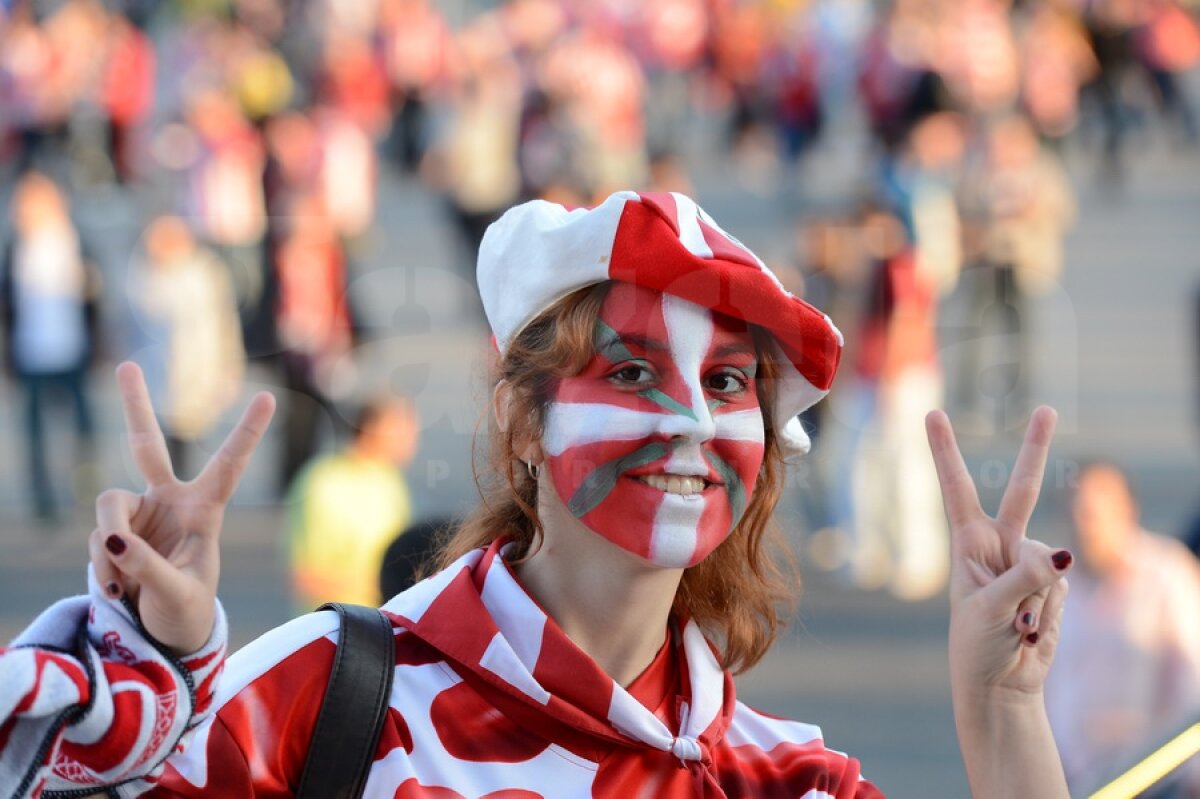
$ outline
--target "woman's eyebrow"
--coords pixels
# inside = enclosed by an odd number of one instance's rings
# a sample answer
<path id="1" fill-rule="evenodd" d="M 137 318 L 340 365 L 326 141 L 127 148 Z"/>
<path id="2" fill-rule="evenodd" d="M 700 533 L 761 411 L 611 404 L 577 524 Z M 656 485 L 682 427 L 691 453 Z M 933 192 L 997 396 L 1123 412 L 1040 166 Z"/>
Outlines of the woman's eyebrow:
<path id="1" fill-rule="evenodd" d="M 740 343 L 729 343 L 718 347 L 712 352 L 712 357 L 725 357 L 731 355 L 746 355 L 757 360 L 757 350 L 751 345 Z"/>
<path id="2" fill-rule="evenodd" d="M 669 346 L 659 340 L 632 334 L 622 334 L 608 327 L 603 333 L 597 347 L 599 354 L 610 360 L 623 360 L 633 357 L 630 351 L 630 347 L 636 347 L 645 352 L 669 352 Z"/>

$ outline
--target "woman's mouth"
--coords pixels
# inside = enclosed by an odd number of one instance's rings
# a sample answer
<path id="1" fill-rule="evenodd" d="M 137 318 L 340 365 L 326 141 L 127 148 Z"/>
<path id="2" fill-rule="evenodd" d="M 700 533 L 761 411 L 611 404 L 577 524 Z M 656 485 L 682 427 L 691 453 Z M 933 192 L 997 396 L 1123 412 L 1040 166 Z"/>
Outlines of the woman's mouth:
<path id="1" fill-rule="evenodd" d="M 635 478 L 655 489 L 668 493 L 684 496 L 689 496 L 702 493 L 711 483 L 703 478 L 696 476 L 656 474 L 640 475 Z"/>

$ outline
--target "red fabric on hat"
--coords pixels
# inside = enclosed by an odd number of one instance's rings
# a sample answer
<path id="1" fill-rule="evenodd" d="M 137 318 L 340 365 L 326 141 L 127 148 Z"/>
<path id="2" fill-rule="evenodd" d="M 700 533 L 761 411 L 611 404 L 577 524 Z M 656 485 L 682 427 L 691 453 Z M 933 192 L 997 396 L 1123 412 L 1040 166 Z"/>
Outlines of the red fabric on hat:
<path id="1" fill-rule="evenodd" d="M 799 298 L 789 295 L 744 246 L 700 217 L 699 221 L 704 240 L 714 254 L 710 259 L 689 251 L 680 241 L 680 227 L 675 199 L 669 193 L 641 193 L 642 202 L 626 202 L 618 226 L 609 267 L 609 278 L 661 291 L 769 330 L 800 374 L 818 389 L 829 390 L 841 356 L 842 347 L 824 314 Z"/>

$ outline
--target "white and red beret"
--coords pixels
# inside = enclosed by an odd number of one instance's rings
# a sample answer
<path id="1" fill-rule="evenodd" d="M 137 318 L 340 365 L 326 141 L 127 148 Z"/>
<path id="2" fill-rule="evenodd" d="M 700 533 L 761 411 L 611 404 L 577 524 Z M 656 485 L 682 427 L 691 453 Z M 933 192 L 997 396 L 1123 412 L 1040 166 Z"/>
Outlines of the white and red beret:
<path id="1" fill-rule="evenodd" d="M 824 313 L 788 292 L 757 256 L 724 230 L 690 198 L 678 193 L 639 193 L 621 190 L 594 208 L 570 208 L 538 199 L 512 208 L 486 230 L 479 253 L 477 278 L 484 307 L 500 352 L 538 314 L 577 289 L 609 280 L 625 282 L 667 293 L 760 327 L 774 335 L 780 369 L 773 422 L 786 456 L 807 453 L 811 442 L 796 416 L 828 394 L 843 348 L 843 336 Z"/>

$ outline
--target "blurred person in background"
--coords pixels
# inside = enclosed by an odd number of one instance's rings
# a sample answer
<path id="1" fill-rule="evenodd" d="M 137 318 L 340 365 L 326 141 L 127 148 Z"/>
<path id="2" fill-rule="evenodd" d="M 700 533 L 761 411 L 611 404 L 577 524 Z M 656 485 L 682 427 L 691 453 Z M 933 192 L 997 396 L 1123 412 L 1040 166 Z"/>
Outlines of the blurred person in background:
<path id="1" fill-rule="evenodd" d="M 1017 102 L 1020 72 L 1019 53 L 1011 16 L 1012 0 L 959 0 L 959 2 L 931 5 L 939 11 L 934 23 L 932 47 L 933 63 L 943 81 L 954 107 L 971 118 L 988 119 L 1012 110 Z"/>
<path id="2" fill-rule="evenodd" d="M 0 116 L 0 135 L 5 139 L 11 138 L 15 152 L 13 160 L 18 173 L 31 167 L 47 133 L 46 109 L 41 93 L 50 80 L 52 55 L 44 32 L 35 19 L 32 6 L 22 3 L 8 10 L 0 21 L 0 91 L 5 113 Z"/>
<path id="3" fill-rule="evenodd" d="M 780 264 L 777 274 L 786 289 L 816 307 L 822 308 L 840 330 L 855 329 L 859 319 L 863 280 L 857 221 L 848 216 L 827 215 L 804 219 L 796 226 L 795 253 L 791 263 Z M 829 459 L 824 456 L 790 464 L 789 476 L 797 489 L 785 493 L 781 498 L 778 512 L 782 520 L 804 520 L 808 561 L 823 570 L 835 570 L 846 556 L 847 542 L 837 528 L 831 505 L 833 475 L 829 474 Z M 800 421 L 815 446 L 827 436 L 836 440 L 836 420 L 831 409 L 836 399 L 808 408 L 800 414 Z M 847 363 L 855 359 L 854 342 L 849 340 L 844 358 Z M 815 448 L 815 454 L 823 454 L 829 447 Z M 835 398 L 841 389 L 836 385 L 833 390 Z"/>
<path id="4" fill-rule="evenodd" d="M 762 66 L 766 96 L 772 111 L 772 119 L 783 162 L 793 166 L 818 143 L 825 121 L 821 94 L 818 31 L 813 28 L 813 22 L 801 13 L 794 13 L 790 20 L 781 20 L 769 36 Z"/>
<path id="5" fill-rule="evenodd" d="M 934 20 L 928 8 L 916 3 L 899 2 L 892 5 L 879 15 L 861 47 L 858 92 L 873 137 L 881 152 L 890 152 L 902 144 L 913 124 L 933 112 L 950 109 L 951 102 L 943 80 L 934 67 L 936 57 Z"/>
<path id="6" fill-rule="evenodd" d="M 286 239 L 291 228 L 289 215 L 297 198 L 319 192 L 321 188 L 322 160 L 319 135 L 310 115 L 298 109 L 278 114 L 263 124 L 266 157 L 262 179 L 263 193 L 267 216 L 262 255 L 265 265 L 263 291 L 256 308 L 247 311 L 244 333 L 247 352 L 252 357 L 273 357 L 279 353 L 276 311 L 279 289 L 277 272 L 273 267 L 279 247 Z"/>
<path id="7" fill-rule="evenodd" d="M 108 120 L 108 138 L 109 156 L 116 181 L 123 185 L 136 177 L 135 156 L 139 144 L 137 137 L 153 111 L 156 70 L 155 52 L 152 42 L 129 18 L 119 13 L 110 13 L 109 18 L 109 29 L 106 37 L 108 50 L 100 85 L 100 99 Z"/>
<path id="8" fill-rule="evenodd" d="M 964 346 L 965 362 L 958 365 L 958 405 L 985 415 L 976 422 L 995 425 L 996 430 L 1017 430 L 1028 416 L 1034 366 L 1035 300 L 1057 286 L 1063 268 L 1065 235 L 1075 221 L 1077 207 L 1073 189 L 1059 159 L 1042 146 L 1028 118 L 1012 114 L 989 126 L 982 134 L 982 147 L 967 168 L 960 199 L 969 270 L 963 277 L 969 302 L 968 322 L 978 332 Z M 981 398 L 991 406 L 980 407 Z"/>
<path id="9" fill-rule="evenodd" d="M 459 75 L 448 99 L 446 127 L 439 141 L 429 152 L 422 169 L 427 181 L 443 191 L 461 244 L 459 261 L 468 286 L 473 280 L 476 255 L 485 230 L 503 211 L 519 198 L 522 177 L 517 162 L 522 93 L 521 75 L 495 19 L 491 17 L 478 21 L 458 36 Z M 470 303 L 479 315 L 483 311 L 471 291 Z"/>
<path id="10" fill-rule="evenodd" d="M 413 513 L 408 486 L 401 472 L 412 459 L 418 444 L 418 421 L 414 405 L 405 397 L 381 397 L 367 402 L 354 424 L 354 440 L 342 451 L 316 457 L 303 468 L 288 490 L 288 553 L 295 605 L 299 612 L 307 612 L 330 600 L 376 606 L 381 602 L 378 579 L 385 551 L 398 531 L 408 527 Z"/>
<path id="11" fill-rule="evenodd" d="M 737 155 L 754 148 L 770 119 L 770 110 L 766 103 L 762 67 L 771 29 L 770 9 L 762 3 L 721 4 L 713 12 L 711 52 L 712 67 L 716 84 L 728 98 L 729 114 L 725 132 L 728 149 Z"/>
<path id="12" fill-rule="evenodd" d="M 278 295 L 274 312 L 279 344 L 278 358 L 286 391 L 280 400 L 284 439 L 280 477 L 280 490 L 286 490 L 300 468 L 316 451 L 322 412 L 331 420 L 336 420 L 331 394 L 335 367 L 351 352 L 353 341 L 352 319 L 347 299 L 347 270 L 342 245 L 320 195 L 312 194 L 296 198 L 287 217 L 287 229 L 274 254 L 273 272 Z"/>
<path id="13" fill-rule="evenodd" d="M 61 135 L 57 141 L 64 146 L 60 151 L 51 150 L 48 154 L 69 164 L 74 183 L 87 184 L 112 178 L 105 113 L 98 96 L 107 63 L 110 20 L 112 16 L 103 3 L 92 0 L 67 0 L 57 4 L 34 4 L 45 17 L 42 23 L 50 46 L 51 60 L 45 73 L 36 76 L 42 97 L 62 120 Z"/>
<path id="14" fill-rule="evenodd" d="M 677 192 L 687 194 L 694 193 L 693 183 L 685 160 L 670 149 L 653 154 L 650 159 L 647 183 L 647 190 L 651 192 Z"/>
<path id="15" fill-rule="evenodd" d="M 543 66 L 555 41 L 565 35 L 569 22 L 565 8 L 555 0 L 515 0 L 504 5 L 495 17 L 484 16 L 462 33 L 464 37 L 471 31 L 494 42 L 495 47 L 504 49 L 514 61 L 520 78 L 522 95 L 518 137 L 517 162 L 521 177 L 521 199 L 572 196 L 578 205 L 585 202 L 587 175 L 581 154 L 583 142 L 573 116 L 569 86 L 556 84 L 548 79 L 552 73 Z M 468 54 L 465 37 L 462 41 L 464 57 Z"/>
<path id="16" fill-rule="evenodd" d="M 344 112 L 333 106 L 317 104 L 309 112 L 315 125 L 319 143 L 319 183 L 324 207 L 332 225 L 348 255 L 363 246 L 375 217 L 378 164 L 375 148 L 366 131 Z"/>
<path id="17" fill-rule="evenodd" d="M 258 32 L 238 19 L 224 26 L 219 36 L 221 42 L 214 56 L 219 54 L 220 64 L 216 65 L 224 75 L 227 86 L 235 98 L 244 117 L 260 130 L 264 123 L 286 109 L 296 96 L 295 80 L 285 60 Z"/>
<path id="18" fill-rule="evenodd" d="M 858 329 L 854 376 L 836 402 L 847 413 L 838 456 L 831 523 L 847 540 L 847 571 L 852 582 L 862 588 L 887 588 L 898 597 L 912 601 L 926 599 L 944 588 L 949 570 L 948 535 L 937 501 L 937 485 L 931 462 L 920 450 L 924 413 L 943 404 L 944 382 L 937 350 L 936 324 L 939 299 L 954 287 L 961 266 L 960 227 L 954 192 L 963 151 L 962 120 L 954 114 L 936 111 L 914 122 L 903 140 L 883 154 L 875 187 L 877 207 L 867 209 L 860 232 L 869 264 L 863 287 L 862 310 L 851 329 Z M 827 567 L 839 561 L 828 533 L 813 538 L 813 547 Z"/>
<path id="19" fill-rule="evenodd" d="M 1119 768 L 1129 766 L 1200 716 L 1200 564 L 1179 541 L 1145 531 L 1139 524 L 1139 509 L 1125 473 L 1110 462 L 1087 463 L 1080 471 L 1072 508 L 1080 567 L 1073 576 L 1063 615 L 1057 656 L 1046 683 L 1047 709 L 1073 794 L 1093 788 Z"/>
<path id="20" fill-rule="evenodd" d="M 1140 63 L 1146 71 L 1163 114 L 1177 122 L 1181 139 L 1189 144 L 1196 144 L 1198 137 L 1197 120 L 1186 82 L 1186 74 L 1200 62 L 1200 29 L 1193 15 L 1195 8 L 1193 3 L 1186 7 L 1175 0 L 1145 0 L 1145 18 L 1137 33 L 1137 52 Z"/>
<path id="21" fill-rule="evenodd" d="M 1066 137 L 1074 130 L 1079 118 L 1081 88 L 1095 78 L 1099 67 L 1078 14 L 1056 3 L 1045 2 L 1031 5 L 1021 11 L 1019 44 L 1021 63 L 1021 108 L 1027 114 L 1043 140 L 1055 150 L 1060 150 Z"/>
<path id="22" fill-rule="evenodd" d="M 1144 3 L 1133 0 L 1096 0 L 1086 4 L 1083 17 L 1090 43 L 1097 60 L 1098 68 L 1094 79 L 1086 88 L 1098 107 L 1105 130 L 1102 151 L 1102 176 L 1108 180 L 1119 180 L 1123 173 L 1121 152 L 1130 120 L 1130 110 L 1125 100 L 1124 84 L 1131 70 L 1136 64 L 1135 33 L 1140 21 Z"/>
<path id="23" fill-rule="evenodd" d="M 824 310 L 836 326 L 842 330 L 854 329 L 859 322 L 865 273 L 858 221 L 852 214 L 832 214 L 804 219 L 796 228 L 795 246 L 798 269 L 782 270 L 780 276 L 785 286 L 797 296 Z M 818 404 L 801 416 L 810 423 L 809 433 L 814 442 L 820 437 L 823 425 L 818 419 L 828 418 L 828 409 Z"/>
<path id="24" fill-rule="evenodd" d="M 905 138 L 894 151 L 883 155 L 875 189 L 878 199 L 900 221 L 921 271 L 932 284 L 939 298 L 951 292 L 958 281 L 962 265 L 961 221 L 956 192 L 960 180 L 964 149 L 964 119 L 958 114 L 944 111 L 932 113 L 915 122 Z"/>
<path id="25" fill-rule="evenodd" d="M 257 312 L 266 283 L 261 248 L 267 225 L 262 179 L 265 162 L 265 153 L 260 134 L 247 120 L 235 97 L 223 86 L 208 85 L 192 89 L 185 101 L 185 119 L 194 135 L 194 157 L 187 166 L 187 200 L 188 218 L 196 220 L 201 241 L 213 248 L 230 270 L 245 333 Z"/>
<path id="26" fill-rule="evenodd" d="M 144 259 L 136 265 L 129 284 L 142 340 L 137 343 L 137 360 L 143 368 L 155 406 L 159 411 L 171 461 L 179 475 L 189 476 L 189 450 L 208 434 L 239 394 L 246 362 L 235 299 L 227 269 L 212 252 L 200 246 L 182 219 L 166 215 L 150 222 L 144 237 Z"/>
<path id="27" fill-rule="evenodd" d="M 107 19 L 103 5 L 85 0 L 67 0 L 54 6 L 23 2 L 14 5 L 11 16 L 0 23 L 0 90 L 4 105 L 0 125 L 10 125 L 17 139 L 18 152 L 15 160 L 18 173 L 34 165 L 59 159 L 70 162 L 73 156 L 71 116 L 93 86 L 97 75 L 102 73 L 104 49 L 95 45 L 103 42 Z"/>
<path id="28" fill-rule="evenodd" d="M 443 536 L 456 527 L 459 522 L 450 518 L 435 518 L 421 521 L 404 528 L 389 544 L 382 557 L 379 579 L 380 592 L 385 601 L 411 587 L 426 576 L 433 573 L 440 555 L 440 546 Z"/>
<path id="29" fill-rule="evenodd" d="M 646 72 L 646 115 L 648 149 L 653 153 L 679 146 L 681 138 L 686 136 L 691 118 L 691 101 L 706 53 L 706 43 L 713 34 L 705 0 L 661 0 L 640 5 L 635 30 L 635 52 L 639 53 Z"/>
<path id="30" fill-rule="evenodd" d="M 394 162 L 409 172 L 415 172 L 428 147 L 430 134 L 430 107 L 448 80 L 452 62 L 453 37 L 441 13 L 429 0 L 382 0 L 379 10 L 384 66 L 390 89 L 390 106 L 392 114 L 390 156 Z"/>
<path id="31" fill-rule="evenodd" d="M 583 176 L 589 203 L 621 187 L 642 185 L 646 177 L 648 157 L 644 113 L 645 77 L 640 65 L 623 41 L 623 31 L 612 21 L 597 12 L 594 19 L 587 19 L 554 42 L 541 64 L 539 79 L 544 90 L 564 103 L 564 109 L 579 147 L 576 169 Z"/>
<path id="32" fill-rule="evenodd" d="M 1197 141 L 1197 122 L 1184 74 L 1200 63 L 1200 30 L 1194 17 L 1194 9 L 1173 0 L 1097 0 L 1087 4 L 1083 18 L 1099 67 L 1095 78 L 1088 87 L 1104 126 L 1102 176 L 1113 182 L 1124 177 L 1122 149 L 1128 133 L 1143 122 L 1147 89 L 1166 117 L 1177 122 L 1181 140 L 1192 145 Z"/>
<path id="33" fill-rule="evenodd" d="M 381 141 L 391 123 L 389 104 L 390 87 L 382 65 L 373 50 L 371 43 L 366 37 L 335 25 L 332 29 L 323 31 L 323 52 L 319 72 L 314 85 L 316 99 L 335 108 L 359 126 L 373 142 Z"/>
<path id="34" fill-rule="evenodd" d="M 319 225 L 335 235 L 338 250 L 347 261 L 345 271 L 350 273 L 350 253 L 359 252 L 367 245 L 375 218 L 378 163 L 373 144 L 362 129 L 343 112 L 330 105 L 318 103 L 308 107 L 279 114 L 264 124 L 267 158 L 263 176 L 263 190 L 268 212 L 267 228 L 263 250 L 267 266 L 259 314 L 254 325 L 254 354 L 273 355 L 278 352 L 279 336 L 275 314 L 279 290 L 279 272 L 269 267 L 279 259 L 280 251 L 298 222 L 291 217 L 295 213 L 320 216 Z"/>
<path id="35" fill-rule="evenodd" d="M 6 339 L 6 365 L 25 393 L 25 419 L 20 426 L 26 434 L 27 461 L 26 466 L 36 517 L 51 521 L 56 513 L 56 493 L 47 459 L 47 429 L 53 427 L 45 417 L 48 410 L 65 395 L 73 407 L 76 455 L 76 473 L 81 497 L 94 488 L 93 463 L 93 422 L 88 371 L 99 351 L 99 273 L 89 258 L 79 232 L 71 218 L 65 192 L 46 174 L 30 170 L 18 180 L 10 209 L 11 227 L 0 263 L 0 318 Z"/>
<path id="36" fill-rule="evenodd" d="M 567 115 L 566 104 L 554 95 L 538 87 L 527 92 L 522 105 L 517 159 L 521 177 L 521 197 L 526 199 L 555 197 L 570 193 L 583 202 L 586 182 L 579 158 L 580 140 Z"/>
<path id="37" fill-rule="evenodd" d="M 837 396 L 837 416 L 845 425 L 837 452 L 838 463 L 833 500 L 834 521 L 846 540 L 843 566 L 850 582 L 864 589 L 888 588 L 896 597 L 912 602 L 927 599 L 945 587 L 949 569 L 949 534 L 938 498 L 938 484 L 933 462 L 919 447 L 926 413 L 942 404 L 942 377 L 938 359 L 935 327 L 937 304 L 936 282 L 922 266 L 900 220 L 889 211 L 870 209 L 864 214 L 861 233 L 872 264 L 867 279 L 852 379 Z"/>

